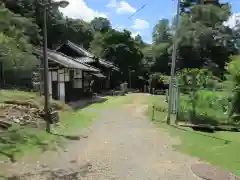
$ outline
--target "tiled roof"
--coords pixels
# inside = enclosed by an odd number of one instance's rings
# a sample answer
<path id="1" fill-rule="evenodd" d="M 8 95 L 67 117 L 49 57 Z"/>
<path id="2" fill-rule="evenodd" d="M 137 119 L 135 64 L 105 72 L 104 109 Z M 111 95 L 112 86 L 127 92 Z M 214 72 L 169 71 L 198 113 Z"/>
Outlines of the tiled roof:
<path id="1" fill-rule="evenodd" d="M 114 65 L 110 62 L 106 61 L 102 59 L 99 59 L 99 63 L 102 65 L 106 66 L 107 67 L 114 67 Z"/>
<path id="2" fill-rule="evenodd" d="M 75 58 L 76 61 L 83 63 L 91 63 L 97 61 L 92 58 L 88 57 L 78 57 L 80 58 Z"/>
<path id="3" fill-rule="evenodd" d="M 48 51 L 48 59 L 62 65 L 63 66 L 68 68 L 79 69 L 86 71 L 95 72 L 99 72 L 99 70 L 93 67 L 79 62 L 61 53 L 55 51 L 49 50 Z M 35 49 L 35 53 L 41 56 L 42 56 L 43 52 L 41 51 L 43 50 Z"/>
<path id="4" fill-rule="evenodd" d="M 101 59 L 99 59 L 99 63 L 107 67 L 110 67 L 114 69 L 112 70 L 119 71 L 119 68 L 115 66 L 112 62 Z"/>
<path id="5" fill-rule="evenodd" d="M 76 60 L 80 60 L 78 61 L 85 63 L 90 63 L 96 61 L 92 58 L 96 57 L 94 55 L 82 47 L 68 40 L 66 43 L 66 45 L 67 45 L 73 49 L 80 54 L 84 56 L 87 56 L 85 57 L 81 57 L 76 59 Z M 110 67 L 117 71 L 119 71 L 119 69 L 112 63 L 108 61 L 101 59 L 99 59 L 99 63 L 102 65 L 106 67 Z"/>
<path id="6" fill-rule="evenodd" d="M 100 78 L 106 78 L 106 76 L 100 73 L 90 73 L 94 76 Z"/>
<path id="7" fill-rule="evenodd" d="M 69 47 L 74 50 L 81 56 L 86 56 L 84 57 L 75 58 L 75 60 L 81 63 L 87 64 L 90 63 L 97 61 L 95 56 L 93 54 L 82 47 L 68 40 L 65 44 Z M 98 61 L 100 64 L 106 67 L 111 68 L 116 71 L 119 71 L 119 68 L 114 65 L 114 64 L 110 62 L 99 58 Z"/>
<path id="8" fill-rule="evenodd" d="M 66 45 L 67 45 L 73 49 L 78 52 L 82 55 L 93 58 L 95 56 L 82 47 L 76 44 L 71 42 L 71 41 L 68 40 L 66 43 Z"/>
<path id="9" fill-rule="evenodd" d="M 113 67 L 113 70 L 118 71 L 119 71 L 121 70 L 117 67 Z"/>

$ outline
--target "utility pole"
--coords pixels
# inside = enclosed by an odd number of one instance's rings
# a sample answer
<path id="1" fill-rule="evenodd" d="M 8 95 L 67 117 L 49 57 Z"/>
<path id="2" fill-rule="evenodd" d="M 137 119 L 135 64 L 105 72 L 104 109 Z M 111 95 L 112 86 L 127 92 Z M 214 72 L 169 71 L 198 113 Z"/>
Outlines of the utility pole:
<path id="1" fill-rule="evenodd" d="M 47 45 L 47 24 L 46 20 L 47 16 L 47 10 L 45 6 L 43 9 L 43 17 L 44 25 L 43 29 L 44 39 L 44 45 L 43 54 L 44 62 L 43 60 L 44 68 L 44 97 L 45 101 L 44 108 L 45 113 L 46 127 L 46 132 L 50 133 L 51 132 L 50 115 L 50 109 L 49 92 L 49 85 L 48 66 L 48 62 Z"/>
<path id="2" fill-rule="evenodd" d="M 58 1 L 60 2 L 55 2 L 44 4 L 41 5 L 43 12 L 43 32 L 44 40 L 43 38 L 44 43 L 43 52 L 43 56 L 44 74 L 44 107 L 46 126 L 46 132 L 51 133 L 51 129 L 50 114 L 50 106 L 49 87 L 49 73 L 48 62 L 47 43 L 47 10 L 52 7 L 60 7 L 64 8 L 70 3 L 66 1 Z"/>
<path id="3" fill-rule="evenodd" d="M 176 0 L 178 1 L 177 3 L 177 7 L 176 24 L 176 29 L 174 37 L 173 50 L 172 55 L 171 72 L 169 86 L 169 96 L 168 107 L 167 124 L 170 124 L 172 108 L 173 91 L 172 93 L 173 87 L 173 81 L 175 74 L 175 69 L 177 53 L 177 32 L 179 27 L 180 15 L 180 1 L 182 0 Z"/>

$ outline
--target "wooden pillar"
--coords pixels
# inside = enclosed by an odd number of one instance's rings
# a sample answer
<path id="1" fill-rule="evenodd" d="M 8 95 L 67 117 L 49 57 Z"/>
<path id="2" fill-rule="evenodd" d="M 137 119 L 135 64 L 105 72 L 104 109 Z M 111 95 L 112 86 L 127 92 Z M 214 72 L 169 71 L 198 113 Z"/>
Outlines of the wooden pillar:
<path id="1" fill-rule="evenodd" d="M 64 75 L 65 77 L 64 72 L 62 74 L 62 69 L 60 69 L 59 71 L 58 69 L 59 82 L 58 80 L 59 88 L 59 100 L 65 102 L 65 88 Z"/>
<path id="2" fill-rule="evenodd" d="M 59 79 L 59 69 L 57 69 L 56 73 L 57 71 L 57 98 L 59 101 L 60 97 L 60 92 L 59 88 L 60 90 Z"/>
<path id="3" fill-rule="evenodd" d="M 52 98 L 52 72 L 51 71 L 47 72 L 49 73 L 49 97 L 51 101 Z"/>

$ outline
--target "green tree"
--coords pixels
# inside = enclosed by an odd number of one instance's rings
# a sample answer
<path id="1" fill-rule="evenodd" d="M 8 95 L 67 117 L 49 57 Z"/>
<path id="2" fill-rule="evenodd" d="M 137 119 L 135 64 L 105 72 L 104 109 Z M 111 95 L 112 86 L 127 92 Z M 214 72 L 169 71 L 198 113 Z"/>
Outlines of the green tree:
<path id="1" fill-rule="evenodd" d="M 21 83 L 21 77 L 25 76 L 26 77 L 31 78 L 31 69 L 35 66 L 37 62 L 36 58 L 32 54 L 32 50 L 33 48 L 29 41 L 29 34 L 28 30 L 35 26 L 30 19 L 22 17 L 13 13 L 6 8 L 2 4 L 0 7 L 0 22 L 1 26 L 0 39 L 0 65 L 1 83 L 15 84 L 17 83 L 22 85 L 26 85 Z M 21 71 L 21 73 L 17 72 Z M 10 72 L 7 74 L 5 73 Z"/>
<path id="2" fill-rule="evenodd" d="M 90 24 L 82 20 L 78 19 L 73 19 L 67 18 L 66 20 L 62 20 L 65 24 L 63 25 L 65 25 L 62 32 L 62 36 L 60 40 L 62 42 L 69 40 L 77 44 L 81 44 L 87 49 L 89 48 L 90 44 L 93 39 L 93 35 L 94 33 L 92 29 L 91 28 Z"/>
<path id="3" fill-rule="evenodd" d="M 4 63 L 4 66 L 9 68 L 14 67 L 18 67 L 23 66 L 28 67 L 30 66 L 27 66 L 32 64 L 34 59 L 32 53 L 32 46 L 29 42 L 29 35 L 28 30 L 33 26 L 34 26 L 31 22 L 31 20 L 20 16 L 13 13 L 3 6 L 0 6 L 0 17 L 5 17 L 0 19 L 1 29 L 0 39 L 1 51 L 1 62 Z"/>
<path id="4" fill-rule="evenodd" d="M 113 62 L 120 67 L 120 70 L 124 73 L 123 76 L 124 80 L 128 79 L 128 73 L 130 68 L 135 70 L 135 74 L 139 73 L 141 62 L 143 55 L 138 45 L 131 36 L 131 32 L 125 30 L 122 32 L 113 29 L 104 35 L 103 42 L 103 57 Z"/>
<path id="5" fill-rule="evenodd" d="M 153 73 L 169 74 L 170 71 L 169 66 L 169 60 L 170 55 L 169 48 L 171 47 L 172 43 L 172 34 L 170 25 L 168 20 L 166 19 L 161 19 L 155 26 L 153 30 L 152 36 L 153 40 L 153 44 L 143 49 L 145 59 L 148 60 L 149 68 L 150 68 L 150 72 Z"/>
<path id="6" fill-rule="evenodd" d="M 171 55 L 168 50 L 170 48 L 171 44 L 169 43 L 160 43 L 153 46 L 154 63 L 152 67 L 151 66 L 151 71 L 154 72 L 160 72 L 164 74 L 169 74 L 170 72 L 170 68 L 169 64 Z"/>
<path id="7" fill-rule="evenodd" d="M 182 7 L 184 10 L 182 15 L 180 27 L 178 33 L 178 40 L 177 40 L 179 49 L 178 68 L 196 68 L 207 67 L 216 73 L 220 75 L 224 70 L 225 63 L 228 61 L 230 55 L 236 53 L 236 50 L 232 32 L 229 28 L 224 26 L 223 22 L 227 20 L 229 16 L 230 12 L 230 8 L 228 4 L 220 4 L 217 0 L 213 1 L 184 1 L 188 4 L 182 4 Z"/>
<path id="8" fill-rule="evenodd" d="M 163 19 L 159 21 L 155 26 L 153 30 L 152 36 L 153 40 L 153 41 L 155 44 L 159 43 L 163 42 L 161 43 L 169 42 L 169 41 L 171 38 L 170 31 L 169 20 L 167 19 Z"/>
<path id="9" fill-rule="evenodd" d="M 231 61 L 227 64 L 226 68 L 228 73 L 227 80 L 227 84 L 228 84 L 227 88 L 229 88 L 229 93 L 230 91 L 232 95 L 231 98 L 231 105 L 229 113 L 229 118 L 233 118 L 231 117 L 235 114 L 240 114 L 240 77 L 240 57 L 236 55 L 231 57 Z M 239 119 L 238 120 L 239 122 Z"/>
<path id="10" fill-rule="evenodd" d="M 47 21 L 48 43 L 48 48 L 54 49 L 62 43 L 63 43 L 67 40 L 70 40 L 78 44 L 82 44 L 86 48 L 88 48 L 93 38 L 93 30 L 90 24 L 79 19 L 64 18 L 57 8 L 48 9 L 47 16 Z M 28 32 L 33 34 L 30 37 L 31 42 L 35 42 L 34 45 L 40 45 L 41 38 L 39 37 L 43 36 L 43 12 L 41 6 L 38 4 L 50 3 L 54 0 L 15 0 L 17 1 L 9 0 L 3 0 L 7 8 L 13 12 L 27 18 L 32 18 L 34 23 L 39 27 L 41 31 L 34 34 L 35 30 L 34 32 L 31 28 Z"/>
<path id="11" fill-rule="evenodd" d="M 111 28 L 111 24 L 109 20 L 105 18 L 99 17 L 97 17 L 93 19 L 90 23 L 94 31 L 106 32 Z"/>
<path id="12" fill-rule="evenodd" d="M 93 37 L 93 40 L 91 41 L 89 51 L 93 53 L 95 55 L 99 57 L 101 57 L 103 55 L 104 47 L 103 49 L 104 39 L 103 34 L 100 32 L 96 32 Z"/>
<path id="13" fill-rule="evenodd" d="M 137 43 L 139 47 L 142 48 L 146 46 L 146 45 L 143 40 L 141 36 L 141 35 L 138 34 L 138 35 L 134 37 L 134 41 L 135 39 L 136 45 Z"/>

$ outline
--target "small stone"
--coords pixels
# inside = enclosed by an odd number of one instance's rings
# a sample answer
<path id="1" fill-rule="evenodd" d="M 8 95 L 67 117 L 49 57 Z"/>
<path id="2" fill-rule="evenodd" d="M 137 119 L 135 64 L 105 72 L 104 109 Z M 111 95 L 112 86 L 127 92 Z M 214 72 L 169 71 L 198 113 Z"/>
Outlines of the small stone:
<path id="1" fill-rule="evenodd" d="M 12 121 L 16 123 L 20 123 L 20 120 L 16 118 L 12 119 Z"/>
<path id="2" fill-rule="evenodd" d="M 77 161 L 75 160 L 71 160 L 70 163 L 77 163 Z"/>

